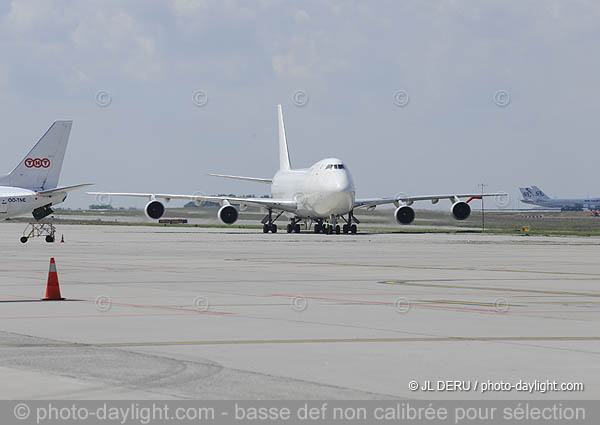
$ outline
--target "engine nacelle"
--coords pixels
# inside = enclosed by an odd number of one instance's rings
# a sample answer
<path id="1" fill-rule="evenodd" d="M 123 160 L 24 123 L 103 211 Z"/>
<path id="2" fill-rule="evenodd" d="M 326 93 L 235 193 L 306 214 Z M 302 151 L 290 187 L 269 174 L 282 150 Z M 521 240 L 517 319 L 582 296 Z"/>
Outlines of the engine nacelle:
<path id="1" fill-rule="evenodd" d="M 466 202 L 462 201 L 458 201 L 453 204 L 451 208 L 451 212 L 455 219 L 460 220 L 464 220 L 468 218 L 470 216 L 471 210 L 470 206 Z"/>
<path id="2" fill-rule="evenodd" d="M 236 208 L 231 205 L 223 205 L 218 211 L 218 217 L 223 223 L 228 224 L 234 224 L 238 219 L 239 214 Z"/>
<path id="3" fill-rule="evenodd" d="M 414 221 L 415 217 L 415 211 L 410 207 L 405 205 L 397 208 L 394 213 L 394 216 L 397 222 L 401 224 L 410 224 Z"/>
<path id="4" fill-rule="evenodd" d="M 150 219 L 157 220 L 161 218 L 164 214 L 166 208 L 164 204 L 157 200 L 153 200 L 146 205 L 144 209 L 145 215 Z"/>

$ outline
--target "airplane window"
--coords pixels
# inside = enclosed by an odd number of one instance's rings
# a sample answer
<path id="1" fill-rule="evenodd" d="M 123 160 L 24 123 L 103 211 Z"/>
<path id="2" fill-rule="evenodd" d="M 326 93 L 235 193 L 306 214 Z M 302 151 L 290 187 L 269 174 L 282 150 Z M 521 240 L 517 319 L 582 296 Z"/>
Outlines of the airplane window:
<path id="1" fill-rule="evenodd" d="M 331 169 L 332 168 L 332 164 L 328 164 L 326 167 L 326 169 Z"/>
<path id="2" fill-rule="evenodd" d="M 339 164 L 338 167 L 340 169 L 344 169 L 344 165 L 343 164 Z"/>

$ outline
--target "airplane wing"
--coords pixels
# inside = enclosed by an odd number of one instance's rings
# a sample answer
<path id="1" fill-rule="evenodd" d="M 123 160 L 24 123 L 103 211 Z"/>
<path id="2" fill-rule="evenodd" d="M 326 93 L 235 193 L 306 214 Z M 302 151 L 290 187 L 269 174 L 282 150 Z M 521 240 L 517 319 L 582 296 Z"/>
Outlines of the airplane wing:
<path id="1" fill-rule="evenodd" d="M 206 175 L 217 177 L 225 178 L 248 181 L 255 182 L 270 184 L 272 183 L 272 179 L 248 177 L 243 176 L 227 175 L 210 173 Z"/>
<path id="2" fill-rule="evenodd" d="M 66 186 L 54 188 L 55 189 L 44 190 L 36 192 L 36 196 L 51 196 L 58 193 L 63 193 L 72 191 L 85 187 L 91 186 L 94 184 L 80 184 L 78 185 Z"/>
<path id="3" fill-rule="evenodd" d="M 397 197 L 387 198 L 355 199 L 355 208 L 360 208 L 362 207 L 367 208 L 385 204 L 399 204 L 403 203 L 409 205 L 416 201 L 430 200 L 432 203 L 436 203 L 441 199 L 447 199 L 453 202 L 460 200 L 460 198 L 469 198 L 468 202 L 472 199 L 480 199 L 483 197 L 502 197 L 509 196 L 505 193 L 486 193 L 480 194 L 463 194 L 451 195 L 447 194 L 441 195 L 434 195 L 414 196 L 402 195 Z"/>
<path id="4" fill-rule="evenodd" d="M 88 192 L 89 195 L 119 196 L 130 197 L 137 197 L 148 198 L 149 200 L 156 199 L 164 199 L 168 201 L 172 199 L 179 199 L 195 201 L 202 201 L 223 203 L 225 201 L 235 204 L 241 204 L 258 206 L 270 209 L 292 212 L 296 211 L 297 205 L 295 201 L 287 199 L 261 198 L 244 198 L 224 196 L 187 195 L 171 194 L 132 193 L 93 192 Z"/>

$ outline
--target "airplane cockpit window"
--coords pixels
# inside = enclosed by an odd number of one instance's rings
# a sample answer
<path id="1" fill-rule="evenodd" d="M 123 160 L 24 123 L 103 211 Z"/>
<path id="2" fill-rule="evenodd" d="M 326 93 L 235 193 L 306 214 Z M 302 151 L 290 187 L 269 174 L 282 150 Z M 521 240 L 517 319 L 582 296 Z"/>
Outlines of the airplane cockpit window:
<path id="1" fill-rule="evenodd" d="M 326 169 L 331 169 L 333 166 L 333 164 L 328 164 L 326 167 Z"/>
<path id="2" fill-rule="evenodd" d="M 326 169 L 343 169 L 345 168 L 343 164 L 328 164 L 326 167 Z"/>

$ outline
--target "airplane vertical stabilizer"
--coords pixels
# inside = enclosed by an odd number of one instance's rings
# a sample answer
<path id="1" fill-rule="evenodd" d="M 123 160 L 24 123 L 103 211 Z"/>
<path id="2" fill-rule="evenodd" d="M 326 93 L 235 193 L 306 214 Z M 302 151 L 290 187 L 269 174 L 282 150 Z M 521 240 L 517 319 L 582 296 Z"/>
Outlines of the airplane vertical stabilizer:
<path id="1" fill-rule="evenodd" d="M 532 186 L 532 188 L 534 195 L 536 199 L 547 200 L 551 199 L 537 186 Z"/>
<path id="2" fill-rule="evenodd" d="M 38 190 L 44 190 L 56 188 L 58 185 L 59 178 L 72 125 L 72 121 L 56 121 L 51 126 L 31 150 L 14 169 L 11 173 L 3 177 L 3 183 L 7 182 L 10 186 Z"/>
<path id="3" fill-rule="evenodd" d="M 285 131 L 283 118 L 282 107 L 281 105 L 277 105 L 278 115 L 279 137 L 279 152 L 280 166 L 280 170 L 290 170 L 291 167 Z"/>

